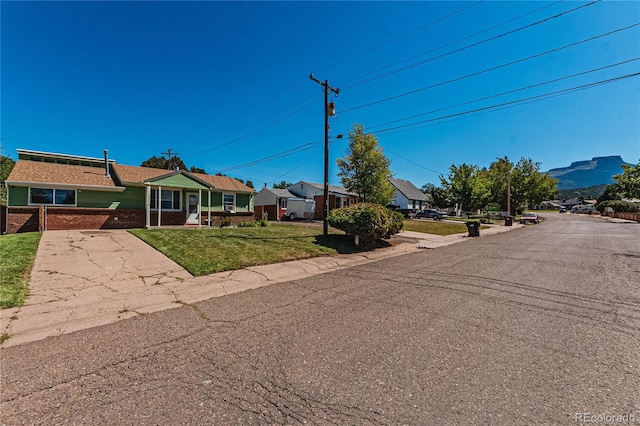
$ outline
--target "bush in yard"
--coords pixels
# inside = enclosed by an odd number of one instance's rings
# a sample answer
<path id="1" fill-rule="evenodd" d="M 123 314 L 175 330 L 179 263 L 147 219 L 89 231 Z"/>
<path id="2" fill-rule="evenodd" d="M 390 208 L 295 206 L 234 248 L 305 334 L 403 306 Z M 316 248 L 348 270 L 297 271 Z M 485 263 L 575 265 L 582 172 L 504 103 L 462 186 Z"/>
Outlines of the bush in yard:
<path id="1" fill-rule="evenodd" d="M 229 227 L 232 225 L 232 221 L 231 217 L 227 216 L 224 216 L 220 217 L 220 228 Z"/>
<path id="2" fill-rule="evenodd" d="M 262 220 L 246 222 L 242 222 L 238 224 L 238 227 L 266 227 L 270 225 L 266 219 L 262 219 Z"/>
<path id="3" fill-rule="evenodd" d="M 629 201 L 619 200 L 609 200 L 601 202 L 596 205 L 596 209 L 601 213 L 603 213 L 606 207 L 611 207 L 614 212 L 628 212 L 635 213 L 639 211 L 638 206 L 634 203 Z"/>
<path id="4" fill-rule="evenodd" d="M 327 218 L 329 225 L 357 238 L 360 244 L 366 246 L 372 246 L 378 238 L 389 238 L 393 235 L 398 233 L 403 227 L 403 218 L 401 213 L 392 211 L 378 204 L 362 203 L 334 210 L 331 213 Z"/>

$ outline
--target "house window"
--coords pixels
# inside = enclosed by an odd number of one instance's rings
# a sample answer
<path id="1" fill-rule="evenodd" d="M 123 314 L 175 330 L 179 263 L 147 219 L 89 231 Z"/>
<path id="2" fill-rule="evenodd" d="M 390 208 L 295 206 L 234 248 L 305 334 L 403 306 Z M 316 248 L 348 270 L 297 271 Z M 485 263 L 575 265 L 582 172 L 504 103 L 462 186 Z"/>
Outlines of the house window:
<path id="1" fill-rule="evenodd" d="M 280 198 L 280 208 L 285 209 L 287 208 L 287 199 L 285 198 Z"/>
<path id="2" fill-rule="evenodd" d="M 74 190 L 49 188 L 30 188 L 30 204 L 60 205 L 69 206 L 75 206 L 76 202 L 76 191 Z"/>
<path id="3" fill-rule="evenodd" d="M 235 211 L 235 194 L 223 194 L 223 210 L 226 211 Z"/>
<path id="4" fill-rule="evenodd" d="M 162 189 L 160 199 L 161 204 L 160 206 L 162 210 L 170 210 L 181 211 L 181 190 L 166 190 Z M 152 189 L 151 194 L 151 209 L 158 209 L 158 189 Z"/>

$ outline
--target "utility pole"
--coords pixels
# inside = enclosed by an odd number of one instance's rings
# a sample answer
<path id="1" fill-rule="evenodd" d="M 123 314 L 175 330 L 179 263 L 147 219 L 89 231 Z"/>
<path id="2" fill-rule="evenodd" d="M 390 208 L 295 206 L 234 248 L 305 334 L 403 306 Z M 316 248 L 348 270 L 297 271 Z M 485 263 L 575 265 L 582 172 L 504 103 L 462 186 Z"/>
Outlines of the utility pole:
<path id="1" fill-rule="evenodd" d="M 328 80 L 322 82 L 315 78 L 312 73 L 309 78 L 322 86 L 324 93 L 324 123 L 325 127 L 324 138 L 324 187 L 323 225 L 323 235 L 328 236 L 328 224 L 327 219 L 329 208 L 328 190 L 329 170 L 329 115 L 334 115 L 333 111 L 329 111 L 328 94 L 329 90 L 337 96 L 338 96 L 340 90 L 329 86 Z"/>
<path id="2" fill-rule="evenodd" d="M 169 148 L 168 147 L 167 152 L 161 152 L 161 154 L 165 154 L 168 155 L 168 160 L 167 165 L 168 163 L 168 169 L 171 169 L 171 164 L 170 162 L 172 154 L 173 148 Z M 176 156 L 178 155 L 176 154 L 175 154 Z"/>
<path id="3" fill-rule="evenodd" d="M 507 210 L 509 215 L 511 215 L 511 171 L 510 169 L 508 173 L 507 192 Z"/>

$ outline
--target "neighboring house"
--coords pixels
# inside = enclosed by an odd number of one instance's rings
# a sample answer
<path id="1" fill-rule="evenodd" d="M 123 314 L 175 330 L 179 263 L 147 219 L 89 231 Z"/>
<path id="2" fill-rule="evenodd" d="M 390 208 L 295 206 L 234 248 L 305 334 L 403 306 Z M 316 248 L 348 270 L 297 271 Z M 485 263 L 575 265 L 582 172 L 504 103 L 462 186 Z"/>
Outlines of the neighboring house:
<path id="1" fill-rule="evenodd" d="M 301 181 L 285 188 L 299 198 L 312 199 L 316 202 L 316 207 L 315 218 L 323 218 L 324 194 L 324 184 Z M 357 194 L 349 192 L 344 188 L 340 186 L 329 185 L 328 190 L 328 212 L 334 209 L 344 207 L 355 204 L 360 200 Z"/>
<path id="2" fill-rule="evenodd" d="M 569 209 L 570 209 L 577 205 L 590 204 L 595 204 L 596 200 L 584 200 L 580 198 L 573 198 L 571 199 L 564 200 L 560 203 L 562 207 Z"/>
<path id="3" fill-rule="evenodd" d="M 425 194 L 409 181 L 395 178 L 390 178 L 389 180 L 396 190 L 393 198 L 391 204 L 396 205 L 403 209 L 419 211 L 423 210 L 429 206 L 428 196 Z"/>
<path id="4" fill-rule="evenodd" d="M 295 198 L 295 195 L 286 189 L 270 188 L 264 187 L 256 194 L 254 203 L 256 207 L 261 206 L 267 215 L 268 220 L 272 220 L 276 221 L 281 219 L 286 214 L 287 208 L 287 200 L 290 198 Z"/>
<path id="5" fill-rule="evenodd" d="M 61 229 L 93 229 L 126 228 L 173 225 L 212 225 L 223 216 L 229 216 L 233 223 L 253 220 L 255 190 L 230 177 L 209 175 L 181 170 L 167 170 L 121 165 L 107 158 L 105 150 L 105 159 L 25 150 L 18 150 L 18 160 L 5 183 L 8 195 L 6 217 L 8 233 Z"/>
<path id="6" fill-rule="evenodd" d="M 561 201 L 559 200 L 547 200 L 549 201 L 544 201 L 539 204 L 540 205 L 534 206 L 535 211 L 536 210 L 559 210 L 562 206 Z"/>

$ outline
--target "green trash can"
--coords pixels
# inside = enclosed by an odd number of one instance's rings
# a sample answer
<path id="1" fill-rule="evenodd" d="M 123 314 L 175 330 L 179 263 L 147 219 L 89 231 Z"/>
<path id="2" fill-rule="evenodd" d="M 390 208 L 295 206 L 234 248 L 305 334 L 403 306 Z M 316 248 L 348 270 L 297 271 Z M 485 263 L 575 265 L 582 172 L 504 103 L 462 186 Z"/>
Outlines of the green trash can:
<path id="1" fill-rule="evenodd" d="M 479 222 L 466 222 L 466 225 L 468 229 L 468 236 L 471 237 L 478 237 L 480 236 L 479 229 L 480 225 Z"/>

